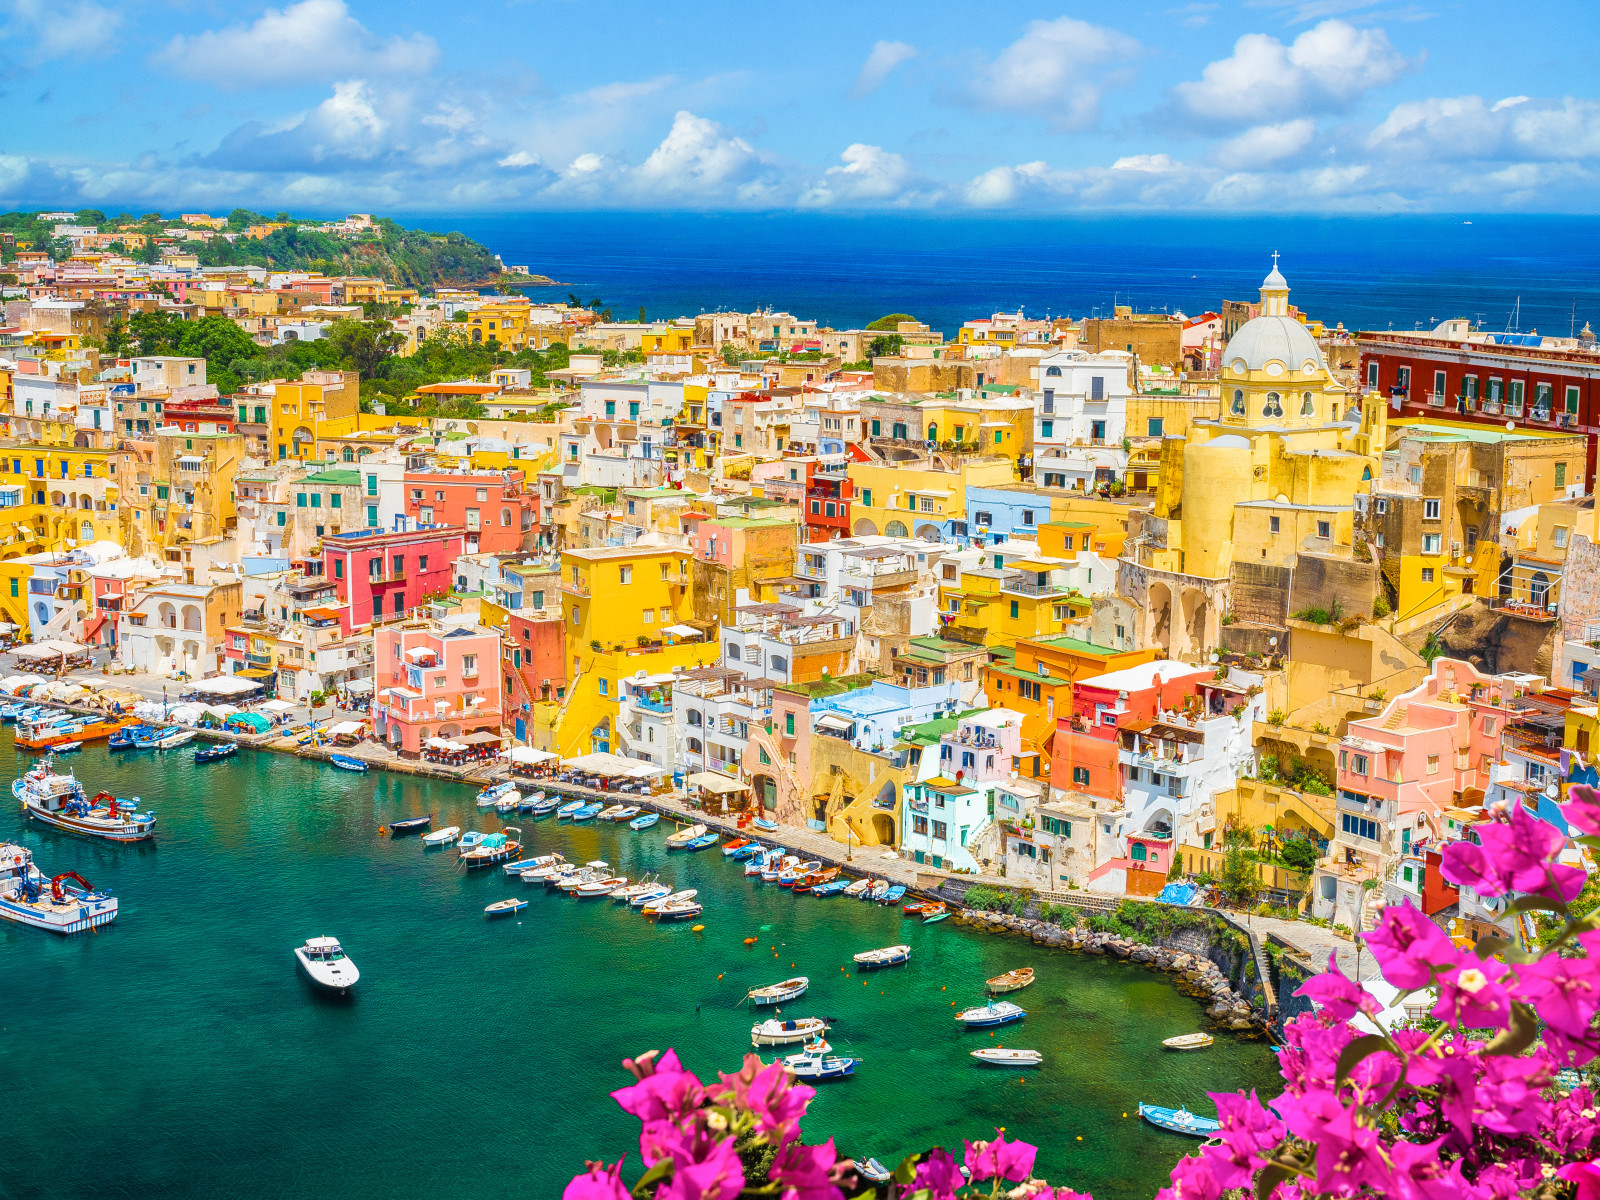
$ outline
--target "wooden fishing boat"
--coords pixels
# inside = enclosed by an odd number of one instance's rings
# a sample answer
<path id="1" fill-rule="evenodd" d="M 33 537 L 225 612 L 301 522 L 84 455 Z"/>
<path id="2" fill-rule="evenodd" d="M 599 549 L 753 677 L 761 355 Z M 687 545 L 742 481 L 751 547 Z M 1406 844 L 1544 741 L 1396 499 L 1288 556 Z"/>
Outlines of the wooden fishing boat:
<path id="1" fill-rule="evenodd" d="M 707 834 L 707 827 L 702 824 L 696 824 L 679 830 L 666 838 L 666 845 L 668 849 L 681 849 L 687 847 L 689 843 Z"/>
<path id="2" fill-rule="evenodd" d="M 620 812 L 611 818 L 614 823 L 621 823 L 630 822 L 641 813 L 640 806 L 634 805 L 622 807 Z"/>
<path id="3" fill-rule="evenodd" d="M 608 822 L 618 820 L 626 810 L 626 806 L 619 804 L 615 804 L 604 808 L 596 814 L 596 820 Z"/>
<path id="4" fill-rule="evenodd" d="M 908 961 L 911 951 L 911 946 L 902 944 L 863 952 L 853 955 L 853 961 L 863 969 L 873 969 L 902 964 Z"/>
<path id="5" fill-rule="evenodd" d="M 369 766 L 364 762 L 351 756 L 339 754 L 331 754 L 330 759 L 331 765 L 343 770 L 359 773 L 366 773 Z"/>
<path id="6" fill-rule="evenodd" d="M 881 902 L 887 905 L 897 905 L 908 890 L 904 884 L 892 884 L 883 896 Z"/>
<path id="7" fill-rule="evenodd" d="M 822 898 L 843 892 L 849 885 L 848 880 L 841 878 L 837 878 L 829 882 L 813 887 L 810 892 L 813 897 Z"/>
<path id="8" fill-rule="evenodd" d="M 1003 994 L 1020 990 L 1030 985 L 1034 980 L 1034 969 L 1029 966 L 1013 970 L 987 980 L 986 985 L 991 994 Z"/>
<path id="9" fill-rule="evenodd" d="M 238 744 L 231 742 L 223 742 L 197 750 L 194 754 L 194 761 L 198 764 L 204 764 L 228 758 L 238 754 Z"/>
<path id="10" fill-rule="evenodd" d="M 641 831 L 652 827 L 660 821 L 660 813 L 651 812 L 634 818 L 629 823 L 629 827 L 636 831 Z"/>
<path id="11" fill-rule="evenodd" d="M 1163 1129 L 1193 1137 L 1208 1138 L 1221 1131 L 1221 1123 L 1214 1119 L 1200 1117 L 1183 1108 L 1173 1109 L 1145 1104 L 1141 1102 L 1138 1107 L 1140 1117 Z"/>
<path id="12" fill-rule="evenodd" d="M 795 977 L 780 983 L 750 990 L 747 995 L 752 1005 L 761 1006 L 781 1004 L 798 998 L 804 994 L 809 986 L 809 977 Z"/>
<path id="13" fill-rule="evenodd" d="M 873 885 L 873 880 L 863 877 L 852 882 L 843 889 L 843 894 L 858 898 L 866 894 Z"/>
<path id="14" fill-rule="evenodd" d="M 1214 1044 L 1214 1036 L 1203 1031 L 1164 1039 L 1162 1044 L 1165 1048 L 1177 1051 L 1189 1051 L 1207 1048 Z"/>
<path id="15" fill-rule="evenodd" d="M 431 824 L 432 814 L 391 822 L 388 828 L 391 835 L 403 834 L 422 830 Z"/>
<path id="16" fill-rule="evenodd" d="M 832 867 L 817 871 L 811 872 L 795 885 L 794 890 L 798 892 L 813 890 L 819 886 L 832 882 L 840 873 L 838 867 Z"/>
<path id="17" fill-rule="evenodd" d="M 699 851 L 715 845 L 721 835 L 716 832 L 708 832 L 684 844 L 682 848 L 688 851 Z"/>
<path id="18" fill-rule="evenodd" d="M 91 718 L 69 723 L 65 716 L 30 722 L 19 719 L 14 740 L 17 748 L 35 750 L 58 747 L 72 741 L 86 741 L 109 738 L 134 721 L 118 717 Z"/>
<path id="19" fill-rule="evenodd" d="M 1042 1053 L 1036 1050 L 1024 1049 L 1012 1049 L 1000 1047 L 986 1047 L 972 1051 L 971 1056 L 986 1064 L 1013 1067 L 1026 1067 L 1037 1066 L 1042 1063 Z"/>
<path id="20" fill-rule="evenodd" d="M 725 857 L 731 857 L 741 850 L 751 845 L 750 839 L 742 838 L 736 838 L 722 845 L 722 852 Z"/>
<path id="21" fill-rule="evenodd" d="M 443 829 L 426 834 L 421 839 L 425 846 L 436 847 L 448 844 L 461 834 L 459 826 L 449 826 Z"/>
<path id="22" fill-rule="evenodd" d="M 827 1029 L 827 1022 L 822 1018 L 811 1017 L 788 1020 L 768 1019 L 753 1026 L 751 1031 L 752 1045 L 758 1047 L 803 1043 L 823 1036 Z"/>

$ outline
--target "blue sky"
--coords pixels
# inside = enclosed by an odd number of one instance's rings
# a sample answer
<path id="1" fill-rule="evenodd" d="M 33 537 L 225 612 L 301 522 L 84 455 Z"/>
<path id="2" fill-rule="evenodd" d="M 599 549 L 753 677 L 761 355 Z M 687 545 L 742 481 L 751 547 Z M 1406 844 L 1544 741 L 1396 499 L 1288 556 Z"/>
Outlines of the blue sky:
<path id="1" fill-rule="evenodd" d="M 1048 212 L 1135 210 L 1358 212 L 1457 211 L 1595 212 L 1600 177 L 1600 6 L 1590 3 L 1493 4 L 1451 0 L 1263 0 L 1071 5 L 815 0 L 804 7 L 753 3 L 640 4 L 606 0 L 493 0 L 445 5 L 407 0 L 304 0 L 272 7 L 201 0 L 0 0 L 0 85 L 8 118 L 0 145 L 0 203 L 332 210 L 763 209 Z"/>

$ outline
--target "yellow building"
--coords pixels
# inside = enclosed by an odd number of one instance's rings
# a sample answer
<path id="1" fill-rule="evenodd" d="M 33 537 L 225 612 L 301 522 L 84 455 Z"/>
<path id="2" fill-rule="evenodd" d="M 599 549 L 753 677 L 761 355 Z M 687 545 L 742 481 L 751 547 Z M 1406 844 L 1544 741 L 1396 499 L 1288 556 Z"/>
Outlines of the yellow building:
<path id="1" fill-rule="evenodd" d="M 1209 803 L 1212 810 L 1183 825 L 1189 839 L 1178 846 L 1188 872 L 1218 874 L 1223 866 L 1223 831 L 1230 827 L 1251 830 L 1256 836 L 1258 857 L 1286 838 L 1302 837 L 1327 843 L 1334 836 L 1335 802 L 1333 796 L 1321 796 L 1241 776 L 1234 789 L 1214 794 Z M 1310 884 L 1311 874 L 1257 858 L 1255 865 L 1263 887 L 1303 895 Z"/>
<path id="2" fill-rule="evenodd" d="M 1220 643 L 1221 617 L 1233 611 L 1235 571 L 1296 566 L 1303 553 L 1364 563 L 1353 544 L 1351 495 L 1367 492 L 1381 465 L 1385 426 L 1385 404 L 1375 396 L 1359 406 L 1332 372 L 1314 337 L 1289 313 L 1287 282 L 1275 267 L 1261 285 L 1262 314 L 1243 325 L 1222 353 L 1222 414 L 1216 419 L 1193 418 L 1187 439 L 1164 439 L 1161 474 L 1153 514 L 1132 540 L 1118 579 L 1134 605 L 1144 613 L 1140 642 L 1165 648 L 1172 657 L 1198 662 Z"/>
<path id="3" fill-rule="evenodd" d="M 519 350 L 527 346 L 529 327 L 530 303 L 524 296 L 511 299 L 498 299 L 481 305 L 470 312 L 467 318 L 468 335 L 473 345 L 496 341 L 505 349 Z"/>
<path id="4" fill-rule="evenodd" d="M 717 641 L 628 647 L 619 644 L 593 653 L 586 643 L 581 649 L 584 669 L 569 679 L 562 700 L 534 702 L 530 744 L 569 757 L 596 751 L 617 749 L 616 729 L 622 680 L 661 675 L 670 677 L 675 669 L 714 665 L 719 659 L 720 647 Z M 572 597 L 564 590 L 571 573 L 563 571 L 564 603 Z"/>
<path id="5" fill-rule="evenodd" d="M 1070 622 L 1088 615 L 1092 602 L 1067 586 L 1061 561 L 1021 559 L 1009 562 L 1004 568 L 994 568 L 987 561 L 962 571 L 956 583 L 942 583 L 939 590 L 940 612 L 961 640 L 990 647 L 1014 647 L 1018 640 L 1064 633 Z"/>
<path id="6" fill-rule="evenodd" d="M 966 519 L 965 498 L 968 487 L 998 487 L 1015 482 L 1011 460 L 995 457 L 964 459 L 955 470 L 936 469 L 931 463 L 850 463 L 848 471 L 856 497 L 852 502 L 853 533 L 895 536 L 919 536 L 929 531 L 937 541 L 947 522 Z"/>
<path id="7" fill-rule="evenodd" d="M 304 372 L 300 381 L 276 384 L 270 408 L 272 456 L 277 460 L 317 458 L 318 434 L 325 422 L 355 416 L 359 409 L 358 379 L 355 372 L 317 370 Z"/>
<path id="8" fill-rule="evenodd" d="M 116 478 L 116 458 L 110 450 L 77 448 L 65 444 L 0 447 L 0 536 L 0 554 L 10 555 L 45 550 L 56 551 L 97 540 L 119 540 L 119 490 Z"/>
<path id="9" fill-rule="evenodd" d="M 569 677 L 574 680 L 588 669 L 597 655 L 658 640 L 662 629 L 692 617 L 690 586 L 691 553 L 685 548 L 658 546 L 572 548 L 562 552 L 561 581 L 563 615 L 571 657 Z"/>

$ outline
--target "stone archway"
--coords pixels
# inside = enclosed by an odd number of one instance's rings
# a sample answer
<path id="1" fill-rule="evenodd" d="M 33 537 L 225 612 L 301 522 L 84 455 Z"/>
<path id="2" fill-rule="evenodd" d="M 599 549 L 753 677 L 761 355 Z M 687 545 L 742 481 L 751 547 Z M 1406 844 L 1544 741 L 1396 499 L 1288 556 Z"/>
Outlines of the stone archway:
<path id="1" fill-rule="evenodd" d="M 1175 655 L 1205 655 L 1214 639 L 1209 636 L 1211 609 L 1205 594 L 1201 589 L 1190 587 L 1183 590 L 1181 601 L 1182 627 L 1173 637 Z M 1177 634 L 1181 632 L 1181 646 Z"/>
<path id="2" fill-rule="evenodd" d="M 1145 644 L 1159 647 L 1167 652 L 1169 657 L 1174 653 L 1173 622 L 1173 599 L 1170 586 L 1164 582 L 1152 581 L 1149 586 L 1147 611 L 1149 624 L 1149 633 Z"/>
<path id="3" fill-rule="evenodd" d="M 925 523 L 916 528 L 916 537 L 920 540 L 932 543 L 938 543 L 942 541 L 942 536 L 938 527 L 932 524 Z"/>
<path id="4" fill-rule="evenodd" d="M 884 813 L 875 813 L 872 818 L 872 826 L 877 845 L 896 846 L 894 818 Z"/>
<path id="5" fill-rule="evenodd" d="M 857 520 L 854 524 L 852 533 L 857 536 L 866 536 L 875 535 L 879 532 L 874 522 L 865 518 Z"/>

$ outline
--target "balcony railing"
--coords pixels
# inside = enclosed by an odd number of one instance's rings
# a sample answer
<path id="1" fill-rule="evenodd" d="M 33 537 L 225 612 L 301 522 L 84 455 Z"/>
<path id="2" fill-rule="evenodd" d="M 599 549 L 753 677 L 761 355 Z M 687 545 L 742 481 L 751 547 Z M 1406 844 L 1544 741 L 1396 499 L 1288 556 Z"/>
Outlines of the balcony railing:
<path id="1" fill-rule="evenodd" d="M 1009 580 L 1002 583 L 1002 591 L 1034 596 L 1054 595 L 1068 593 L 1071 589 L 1069 585 L 1062 583 L 1040 583 L 1028 580 Z"/>
<path id="2" fill-rule="evenodd" d="M 569 579 L 563 579 L 560 585 L 562 591 L 578 596 L 587 597 L 591 594 L 586 581 L 580 582 Z"/>

